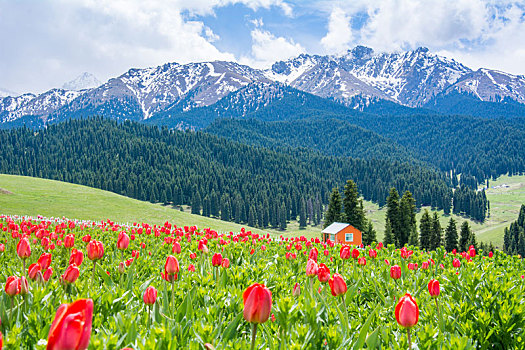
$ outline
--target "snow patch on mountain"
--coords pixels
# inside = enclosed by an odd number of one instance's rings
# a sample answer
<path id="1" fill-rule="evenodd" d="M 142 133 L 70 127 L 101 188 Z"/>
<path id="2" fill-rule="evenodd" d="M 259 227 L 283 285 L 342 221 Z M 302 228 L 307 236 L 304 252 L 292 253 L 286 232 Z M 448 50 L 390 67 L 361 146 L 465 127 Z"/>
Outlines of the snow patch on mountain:
<path id="1" fill-rule="evenodd" d="M 79 91 L 83 90 L 97 87 L 102 84 L 92 73 L 84 72 L 73 80 L 63 84 L 62 89 L 65 90 Z"/>

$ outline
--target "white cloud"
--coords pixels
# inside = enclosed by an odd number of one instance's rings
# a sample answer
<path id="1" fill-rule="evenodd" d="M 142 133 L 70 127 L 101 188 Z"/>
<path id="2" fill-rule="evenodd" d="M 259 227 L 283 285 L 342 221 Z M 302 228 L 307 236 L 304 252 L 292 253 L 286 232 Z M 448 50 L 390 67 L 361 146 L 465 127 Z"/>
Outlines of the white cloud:
<path id="1" fill-rule="evenodd" d="M 252 42 L 251 57 L 242 57 L 240 60 L 241 63 L 251 65 L 252 67 L 263 68 L 267 68 L 276 61 L 283 60 L 294 57 L 306 51 L 300 44 L 294 42 L 293 40 L 282 37 L 277 37 L 268 31 L 264 30 L 258 26 L 251 31 Z"/>
<path id="2" fill-rule="evenodd" d="M 321 40 L 321 44 L 328 53 L 339 53 L 347 49 L 352 40 L 352 31 L 350 25 L 350 17 L 339 7 L 335 7 L 332 11 L 329 18 L 328 31 L 326 35 Z"/>
<path id="3" fill-rule="evenodd" d="M 277 7 L 287 16 L 292 16 L 292 7 L 282 0 L 180 0 L 176 1 L 148 0 L 55 0 L 47 2 L 33 1 L 16 2 L 0 1 L 0 32 L 11 34 L 3 37 L 0 53 L 0 74 L 3 86 L 12 90 L 41 92 L 76 77 L 79 73 L 87 71 L 104 80 L 123 73 L 131 67 L 149 67 L 171 62 L 185 63 L 196 61 L 221 60 L 235 61 L 235 55 L 218 49 L 213 43 L 219 39 L 218 35 L 191 14 L 213 14 L 218 7 L 241 3 L 253 9 Z"/>

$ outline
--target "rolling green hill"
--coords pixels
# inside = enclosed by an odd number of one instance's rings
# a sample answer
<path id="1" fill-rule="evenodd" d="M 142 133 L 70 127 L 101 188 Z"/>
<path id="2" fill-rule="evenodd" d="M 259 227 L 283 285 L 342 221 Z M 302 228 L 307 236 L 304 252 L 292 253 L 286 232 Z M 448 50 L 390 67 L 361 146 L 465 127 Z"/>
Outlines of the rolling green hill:
<path id="1" fill-rule="evenodd" d="M 195 225 L 201 228 L 210 227 L 218 231 L 239 231 L 242 225 L 183 212 L 170 206 L 165 206 L 137 200 L 110 192 L 89 187 L 63 182 L 38 178 L 0 174 L 0 214 L 17 215 L 42 215 L 46 217 L 60 217 L 64 216 L 73 219 L 98 220 L 109 219 L 120 223 L 145 222 L 153 224 L 162 224 L 167 220 L 179 226 L 188 225 Z M 261 230 L 252 229 L 253 232 L 266 233 Z"/>

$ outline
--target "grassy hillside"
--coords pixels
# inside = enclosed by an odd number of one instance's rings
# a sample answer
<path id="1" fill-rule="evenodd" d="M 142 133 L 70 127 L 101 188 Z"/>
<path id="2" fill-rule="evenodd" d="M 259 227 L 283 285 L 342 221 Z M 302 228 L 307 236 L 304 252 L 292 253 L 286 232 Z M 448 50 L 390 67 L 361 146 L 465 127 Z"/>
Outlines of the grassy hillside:
<path id="1" fill-rule="evenodd" d="M 463 221 L 468 220 L 479 241 L 492 242 L 496 245 L 501 246 L 503 242 L 503 234 L 504 228 L 509 226 L 511 222 L 516 220 L 518 216 L 521 204 L 525 204 L 525 176 L 501 176 L 495 181 L 489 181 L 489 188 L 486 192 L 487 197 L 490 202 L 490 212 L 491 216 L 482 224 L 460 216 L 451 215 L 456 220 L 459 232 L 459 227 Z M 374 226 L 378 232 L 378 237 L 382 237 L 384 230 L 386 208 L 381 209 L 373 203 L 369 202 L 365 202 L 366 216 L 373 220 Z M 443 216 L 443 212 L 440 210 L 442 228 L 445 228 L 451 216 Z M 418 223 L 425 208 L 417 214 Z"/>
<path id="2" fill-rule="evenodd" d="M 110 219 L 121 223 L 146 222 L 153 224 L 161 224 L 167 220 L 179 226 L 188 225 L 195 225 L 201 228 L 210 227 L 218 231 L 239 231 L 242 226 L 237 224 L 191 214 L 166 206 L 136 200 L 110 192 L 79 185 L 44 179 L 0 174 L 0 213 L 12 215 L 42 215 L 48 217 L 64 216 L 70 218 L 92 220 L 101 220 Z M 264 233 L 260 230 L 251 229 L 255 232 Z"/>
<path id="3" fill-rule="evenodd" d="M 190 208 L 184 206 L 184 211 L 167 206 L 140 201 L 105 191 L 78 185 L 45 179 L 0 174 L 0 213 L 7 214 L 57 216 L 82 219 L 97 220 L 109 219 L 120 222 L 144 222 L 160 224 L 167 220 L 178 225 L 196 225 L 201 228 L 210 227 L 219 231 L 238 231 L 242 225 L 190 214 Z M 525 202 L 525 176 L 502 176 L 495 181 L 491 181 L 487 196 L 491 204 L 491 216 L 482 224 L 468 220 L 479 240 L 501 245 L 504 228 L 517 218 L 520 206 Z M 289 237 L 303 235 L 307 237 L 319 237 L 322 227 L 313 227 L 309 226 L 305 229 L 298 229 L 298 222 L 289 222 L 287 231 L 250 229 L 255 232 L 264 233 L 282 234 Z M 377 231 L 379 240 L 383 235 L 386 210 L 370 202 L 365 202 L 366 216 L 372 220 Z M 450 216 L 441 216 L 442 227 L 446 227 Z M 466 219 L 460 216 L 452 215 L 459 225 Z M 418 222 L 422 212 L 418 212 L 417 216 Z"/>

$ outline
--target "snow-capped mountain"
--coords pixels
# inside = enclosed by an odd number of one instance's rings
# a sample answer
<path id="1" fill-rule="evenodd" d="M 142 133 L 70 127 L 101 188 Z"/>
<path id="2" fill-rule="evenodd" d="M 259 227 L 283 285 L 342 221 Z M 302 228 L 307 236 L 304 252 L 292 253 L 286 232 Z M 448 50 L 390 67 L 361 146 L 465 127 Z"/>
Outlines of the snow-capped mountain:
<path id="1" fill-rule="evenodd" d="M 62 89 L 66 90 L 79 91 L 94 88 L 99 86 L 102 84 L 92 73 L 84 72 L 73 80 L 62 85 Z"/>
<path id="2" fill-rule="evenodd" d="M 83 89 L 97 79 L 86 73 L 65 86 L 69 89 L 54 89 L 39 95 L 26 94 L 15 97 L 0 98 L 0 122 L 12 121 L 22 117 L 32 116 L 45 122 L 58 121 L 79 116 L 102 115 L 119 119 L 147 120 L 157 115 L 166 116 L 214 104 L 231 93 L 251 84 L 278 84 L 291 87 L 356 108 L 356 101 L 371 101 L 381 99 L 412 107 L 424 106 L 436 96 L 454 92 L 465 92 L 478 96 L 481 101 L 493 101 L 500 97 L 508 97 L 525 104 L 525 77 L 484 69 L 474 71 L 458 62 L 432 53 L 425 48 L 399 53 L 376 53 L 370 48 L 358 46 L 341 55 L 320 56 L 304 54 L 288 60 L 277 62 L 268 69 L 262 70 L 232 62 L 217 61 L 185 64 L 169 63 L 156 67 L 141 69 L 132 69 L 121 75 L 95 87 Z M 266 89 L 270 94 L 265 97 L 278 98 L 280 89 Z M 249 106 L 260 102 L 244 100 L 239 102 Z"/>
<path id="3" fill-rule="evenodd" d="M 508 97 L 521 103 L 525 103 L 525 76 L 521 75 L 514 75 L 494 70 L 480 69 L 464 75 L 451 85 L 444 90 L 444 94 L 453 91 L 466 92 L 474 95 L 484 101 L 495 101 L 499 98 L 503 98 Z"/>

